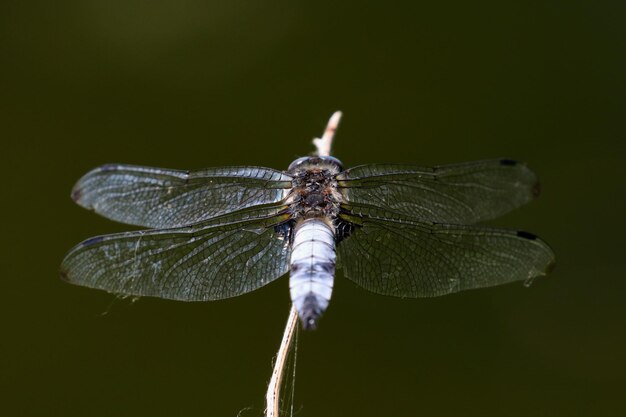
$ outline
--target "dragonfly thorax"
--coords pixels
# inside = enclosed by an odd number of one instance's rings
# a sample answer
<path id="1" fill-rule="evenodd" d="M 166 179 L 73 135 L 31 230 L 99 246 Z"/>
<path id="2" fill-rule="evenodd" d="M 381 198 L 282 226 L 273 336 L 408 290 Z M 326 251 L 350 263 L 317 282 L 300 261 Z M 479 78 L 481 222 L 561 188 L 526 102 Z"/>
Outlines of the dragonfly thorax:
<path id="1" fill-rule="evenodd" d="M 290 201 L 289 210 L 294 218 L 300 218 L 327 217 L 334 220 L 339 212 L 339 205 L 341 202 L 341 195 L 337 190 L 337 181 L 335 178 L 339 170 L 336 166 L 328 164 L 321 165 L 305 166 L 296 170 L 293 174 L 293 178 L 289 201 Z"/>

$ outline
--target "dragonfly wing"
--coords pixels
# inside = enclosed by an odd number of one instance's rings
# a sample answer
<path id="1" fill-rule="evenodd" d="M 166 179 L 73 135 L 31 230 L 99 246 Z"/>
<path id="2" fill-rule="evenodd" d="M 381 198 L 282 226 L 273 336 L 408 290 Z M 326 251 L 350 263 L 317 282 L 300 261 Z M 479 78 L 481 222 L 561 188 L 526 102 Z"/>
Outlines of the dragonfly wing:
<path id="1" fill-rule="evenodd" d="M 533 172 L 523 164 L 507 159 L 498 159 L 426 168 L 413 166 L 372 164 L 360 166 L 346 170 L 337 176 L 338 184 L 344 197 L 344 202 L 353 213 L 384 218 L 396 215 L 407 216 L 417 220 L 445 223 L 471 224 L 495 218 L 504 214 L 528 202 L 537 196 L 539 192 L 538 180 Z"/>
<path id="2" fill-rule="evenodd" d="M 288 272 L 290 251 L 288 236 L 281 235 L 278 225 L 285 220 L 285 215 L 271 215 L 270 210 L 260 210 L 249 213 L 246 220 L 234 220 L 226 218 L 189 227 L 160 230 L 145 230 L 91 238 L 78 245 L 69 252 L 61 265 L 61 275 L 65 280 L 75 284 L 105 290 L 116 294 L 136 296 L 149 296 L 186 301 L 202 301 L 228 298 L 249 292 L 269 283 Z"/>
<path id="3" fill-rule="evenodd" d="M 432 297 L 470 289 L 493 286 L 515 281 L 523 281 L 547 274 L 554 264 L 554 254 L 547 244 L 530 233 L 474 227 L 406 221 L 385 221 L 377 219 L 358 219 L 360 226 L 356 226 L 349 237 L 339 243 L 337 251 L 346 276 L 367 290 L 384 295 L 403 297 Z"/>
<path id="4" fill-rule="evenodd" d="M 126 165 L 105 165 L 91 171 L 81 178 L 73 189 L 72 198 L 80 205 L 110 219 L 124 223 L 153 228 L 166 228 L 177 227 L 204 221 L 208 219 L 240 209 L 257 205 L 275 203 L 283 199 L 285 189 L 291 187 L 291 176 L 269 168 L 251 167 L 229 167 L 208 169 L 200 171 L 184 171 Z"/>

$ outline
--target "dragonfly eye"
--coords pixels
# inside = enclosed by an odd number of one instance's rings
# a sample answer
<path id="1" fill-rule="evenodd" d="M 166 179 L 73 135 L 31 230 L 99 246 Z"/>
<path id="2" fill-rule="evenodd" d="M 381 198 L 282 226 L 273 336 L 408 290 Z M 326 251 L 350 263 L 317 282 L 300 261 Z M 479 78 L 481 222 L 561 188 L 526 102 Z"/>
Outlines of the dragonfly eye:
<path id="1" fill-rule="evenodd" d="M 332 156 L 324 156 L 319 158 L 328 163 L 330 163 L 337 166 L 340 172 L 341 171 L 343 170 L 343 165 L 341 161 L 339 159 Z"/>
<path id="2" fill-rule="evenodd" d="M 339 171 L 343 171 L 343 166 L 340 160 L 334 157 L 330 156 L 322 156 L 320 157 L 314 156 L 310 157 L 301 157 L 293 161 L 288 167 L 288 171 L 292 172 L 297 169 L 305 165 L 318 165 L 322 163 L 330 164 L 338 166 Z"/>
<path id="3" fill-rule="evenodd" d="M 312 158 L 310 157 L 300 157 L 292 162 L 289 166 L 288 169 L 288 171 L 292 171 L 294 170 L 310 159 Z"/>

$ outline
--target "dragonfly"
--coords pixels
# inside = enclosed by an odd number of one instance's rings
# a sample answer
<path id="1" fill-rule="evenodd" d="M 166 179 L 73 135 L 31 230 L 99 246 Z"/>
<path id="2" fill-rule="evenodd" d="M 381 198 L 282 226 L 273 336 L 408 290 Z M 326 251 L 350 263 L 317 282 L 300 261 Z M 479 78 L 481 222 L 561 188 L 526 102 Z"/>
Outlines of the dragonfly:
<path id="1" fill-rule="evenodd" d="M 71 249 L 61 264 L 60 275 L 67 282 L 127 296 L 154 297 L 185 301 L 207 301 L 231 298 L 256 290 L 289 273 L 290 296 L 304 329 L 315 329 L 331 298 L 336 268 L 360 287 L 378 294 L 406 298 L 432 297 L 519 281 L 527 282 L 552 271 L 556 255 L 544 241 L 530 232 L 485 227 L 482 223 L 502 215 L 536 198 L 540 192 L 537 177 L 525 164 L 505 158 L 430 167 L 405 164 L 367 164 L 344 169 L 342 162 L 331 155 L 299 157 L 284 170 L 250 166 L 222 167 L 191 171 L 108 163 L 83 175 L 71 192 L 74 202 L 107 218 L 146 229 L 89 238 Z"/>

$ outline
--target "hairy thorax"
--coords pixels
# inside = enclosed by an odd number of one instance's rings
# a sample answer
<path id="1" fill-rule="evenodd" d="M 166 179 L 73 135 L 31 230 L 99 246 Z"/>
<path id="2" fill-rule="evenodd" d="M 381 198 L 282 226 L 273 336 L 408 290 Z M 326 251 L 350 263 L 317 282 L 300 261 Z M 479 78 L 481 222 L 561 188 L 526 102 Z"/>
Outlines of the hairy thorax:
<path id="1" fill-rule="evenodd" d="M 337 189 L 337 183 L 335 177 L 339 171 L 337 166 L 317 159 L 311 158 L 311 162 L 302 163 L 290 173 L 294 176 L 292 182 L 293 187 L 290 192 L 288 197 L 289 209 L 293 219 L 305 219 L 319 217 L 326 217 L 332 223 L 339 212 L 339 206 L 341 202 L 341 195 Z"/>

